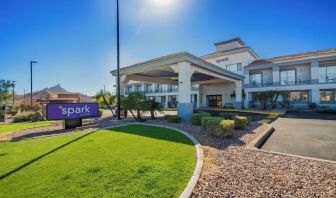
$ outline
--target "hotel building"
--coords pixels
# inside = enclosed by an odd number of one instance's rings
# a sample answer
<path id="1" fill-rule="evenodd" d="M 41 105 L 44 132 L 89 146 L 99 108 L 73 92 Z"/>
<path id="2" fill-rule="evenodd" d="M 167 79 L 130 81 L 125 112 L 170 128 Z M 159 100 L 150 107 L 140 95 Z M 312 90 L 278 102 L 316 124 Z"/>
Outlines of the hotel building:
<path id="1" fill-rule="evenodd" d="M 187 52 L 182 52 L 168 55 L 130 66 L 121 69 L 121 92 L 126 95 L 137 91 L 144 92 L 146 96 L 154 98 L 166 108 L 178 108 L 179 115 L 189 117 L 193 108 L 206 107 L 220 107 L 251 108 L 259 105 L 255 98 L 256 92 L 277 91 L 279 95 L 275 108 L 308 108 L 310 104 L 314 103 L 319 106 L 336 108 L 336 49 L 329 49 L 264 59 L 260 58 L 251 47 L 247 46 L 239 37 L 223 42 L 215 43 L 216 52 L 199 57 L 194 56 Z M 116 71 L 112 71 L 112 75 L 116 75 Z"/>

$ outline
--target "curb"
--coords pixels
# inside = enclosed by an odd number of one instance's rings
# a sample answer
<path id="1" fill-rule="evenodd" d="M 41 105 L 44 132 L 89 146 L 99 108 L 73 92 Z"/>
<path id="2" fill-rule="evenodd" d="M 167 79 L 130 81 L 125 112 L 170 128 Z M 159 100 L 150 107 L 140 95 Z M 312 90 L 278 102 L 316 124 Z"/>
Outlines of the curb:
<path id="1" fill-rule="evenodd" d="M 201 145 L 197 140 L 197 139 L 188 133 L 182 130 L 172 127 L 165 126 L 152 124 L 138 123 L 131 123 L 125 125 L 130 125 L 134 124 L 143 125 L 152 126 L 170 129 L 177 131 L 189 138 L 194 144 L 195 146 L 197 156 L 197 160 L 195 168 L 192 176 L 183 192 L 181 193 L 180 198 L 187 198 L 191 197 L 192 193 L 198 182 L 198 180 L 201 174 L 203 166 L 203 151 Z"/>
<path id="2" fill-rule="evenodd" d="M 312 160 L 322 162 L 336 164 L 336 161 L 322 159 L 311 157 L 309 157 L 297 155 L 285 153 L 273 151 L 264 150 L 258 147 L 266 140 L 271 136 L 274 131 L 274 129 L 270 124 L 266 124 L 269 125 L 265 131 L 264 131 L 259 135 L 250 143 L 245 147 L 247 149 L 256 151 L 270 154 L 281 155 L 290 157 L 294 157 L 308 160 Z"/>

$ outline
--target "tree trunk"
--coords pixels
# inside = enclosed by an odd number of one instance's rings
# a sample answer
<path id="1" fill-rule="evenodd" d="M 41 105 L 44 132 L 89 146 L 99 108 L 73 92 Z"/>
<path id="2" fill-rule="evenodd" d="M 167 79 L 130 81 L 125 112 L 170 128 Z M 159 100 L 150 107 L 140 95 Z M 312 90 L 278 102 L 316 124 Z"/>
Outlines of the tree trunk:
<path id="1" fill-rule="evenodd" d="M 115 115 L 112 108 L 111 107 L 108 103 L 104 95 L 103 94 L 103 99 L 105 104 L 110 110 L 113 116 L 114 118 L 115 116 Z"/>
<path id="2" fill-rule="evenodd" d="M 137 117 L 136 117 L 131 109 L 129 109 L 130 112 L 135 120 L 138 120 Z"/>
<path id="3" fill-rule="evenodd" d="M 151 119 L 154 120 L 155 118 L 155 112 L 152 110 L 150 111 L 151 115 Z"/>

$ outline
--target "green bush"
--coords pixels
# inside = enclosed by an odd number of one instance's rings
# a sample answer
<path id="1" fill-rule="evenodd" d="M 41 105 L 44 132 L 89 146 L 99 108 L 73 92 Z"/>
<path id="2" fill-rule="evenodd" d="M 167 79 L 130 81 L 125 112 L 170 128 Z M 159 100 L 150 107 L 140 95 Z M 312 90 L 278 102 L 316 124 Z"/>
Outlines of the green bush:
<path id="1" fill-rule="evenodd" d="M 167 118 L 168 122 L 173 123 L 181 123 L 181 118 L 176 115 L 169 115 L 171 116 L 167 116 Z"/>
<path id="2" fill-rule="evenodd" d="M 208 120 L 208 121 L 206 124 L 207 133 L 221 138 L 228 137 L 232 136 L 235 126 L 235 122 L 232 120 Z"/>
<path id="3" fill-rule="evenodd" d="M 102 117 L 103 113 L 103 109 L 99 109 L 99 117 Z"/>
<path id="4" fill-rule="evenodd" d="M 245 129 L 246 125 L 247 127 L 248 122 L 248 118 L 246 117 L 240 116 L 236 116 L 234 119 L 235 125 L 235 129 Z"/>
<path id="5" fill-rule="evenodd" d="M 218 115 L 221 117 L 227 120 L 234 120 L 235 117 L 239 115 L 236 113 L 222 112 Z"/>
<path id="6" fill-rule="evenodd" d="M 39 112 L 35 112 L 29 111 L 28 112 L 24 112 L 15 116 L 13 120 L 14 123 L 21 122 L 34 121 L 32 122 L 41 121 L 45 120 L 43 116 L 43 113 L 38 111 Z"/>
<path id="7" fill-rule="evenodd" d="M 191 121 L 192 125 L 201 125 L 201 118 L 204 117 L 210 117 L 211 115 L 210 113 L 204 112 L 198 112 L 200 113 L 196 113 L 192 114 Z"/>
<path id="8" fill-rule="evenodd" d="M 210 120 L 223 120 L 223 118 L 219 117 L 202 117 L 201 120 L 201 126 L 204 128 L 206 128 L 206 123 Z"/>
<path id="9" fill-rule="evenodd" d="M 317 112 L 324 113 L 336 114 L 336 109 L 321 109 L 323 110 L 320 110 Z"/>

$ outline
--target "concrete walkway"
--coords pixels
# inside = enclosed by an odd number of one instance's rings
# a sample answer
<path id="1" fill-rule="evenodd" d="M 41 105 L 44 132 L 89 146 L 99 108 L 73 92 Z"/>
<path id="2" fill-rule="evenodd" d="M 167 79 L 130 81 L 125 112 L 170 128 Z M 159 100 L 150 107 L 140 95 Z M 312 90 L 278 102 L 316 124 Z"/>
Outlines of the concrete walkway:
<path id="1" fill-rule="evenodd" d="M 336 115 L 318 113 L 308 112 L 298 112 L 294 113 L 290 113 L 272 123 L 275 129 L 275 131 L 267 141 L 262 148 L 263 150 L 273 151 L 290 154 L 336 161 Z"/>

